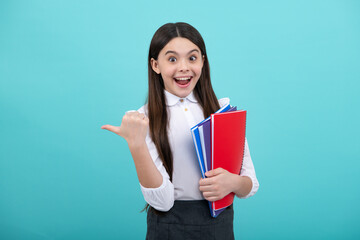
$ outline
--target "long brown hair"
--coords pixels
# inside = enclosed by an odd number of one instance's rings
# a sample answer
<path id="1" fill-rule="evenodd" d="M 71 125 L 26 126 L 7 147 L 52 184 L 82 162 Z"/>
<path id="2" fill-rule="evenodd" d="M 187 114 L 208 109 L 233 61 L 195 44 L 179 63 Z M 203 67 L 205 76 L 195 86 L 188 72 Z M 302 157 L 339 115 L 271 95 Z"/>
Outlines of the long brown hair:
<path id="1" fill-rule="evenodd" d="M 151 58 L 157 60 L 160 52 L 165 46 L 169 42 L 174 38 L 179 37 L 185 38 L 189 40 L 199 47 L 202 56 L 204 56 L 204 62 L 201 75 L 194 89 L 194 94 L 203 110 L 204 118 L 209 116 L 220 108 L 218 101 L 211 84 L 210 73 L 210 69 L 204 41 L 199 32 L 192 26 L 186 23 L 179 22 L 177 23 L 168 23 L 160 27 L 155 33 L 151 41 L 148 58 L 148 86 L 149 90 L 147 99 L 148 109 L 150 136 L 154 143 L 165 168 L 170 177 L 170 181 L 172 181 L 173 165 L 173 158 L 167 132 L 169 122 L 164 91 L 164 85 L 162 77 L 153 70 L 151 64 Z"/>

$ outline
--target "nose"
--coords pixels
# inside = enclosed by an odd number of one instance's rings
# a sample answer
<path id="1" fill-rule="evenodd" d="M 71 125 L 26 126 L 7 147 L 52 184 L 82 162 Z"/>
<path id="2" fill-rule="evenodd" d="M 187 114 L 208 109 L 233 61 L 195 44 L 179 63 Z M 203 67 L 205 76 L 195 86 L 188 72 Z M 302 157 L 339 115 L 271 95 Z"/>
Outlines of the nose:
<path id="1" fill-rule="evenodd" d="M 179 63 L 179 71 L 181 72 L 185 72 L 189 71 L 188 61 L 187 63 L 186 59 L 182 59 Z"/>

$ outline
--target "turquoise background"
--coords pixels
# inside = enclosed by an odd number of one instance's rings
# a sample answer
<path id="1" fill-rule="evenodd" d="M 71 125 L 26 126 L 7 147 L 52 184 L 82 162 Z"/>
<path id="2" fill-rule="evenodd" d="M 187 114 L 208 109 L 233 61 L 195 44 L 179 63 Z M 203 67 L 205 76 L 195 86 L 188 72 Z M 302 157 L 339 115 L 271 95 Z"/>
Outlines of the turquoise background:
<path id="1" fill-rule="evenodd" d="M 147 53 L 151 38 L 158 27 L 168 22 L 186 21 L 196 27 L 204 37 L 207 46 L 214 88 L 218 97 L 230 97 L 233 104 L 248 111 L 247 136 L 260 187 L 258 193 L 250 199 L 236 199 L 234 228 L 237 239 L 360 239 L 360 233 L 360 156 L 359 99 L 360 78 L 360 1 L 321 1 L 317 0 L 287 1 L 141 1 L 14 1 L 0 1 L 0 239 L 144 239 L 146 231 L 146 213 L 139 213 L 145 204 L 140 190 L 134 166 L 125 140 L 100 128 L 103 124 L 119 125 L 125 111 L 138 108 L 144 104 L 147 91 Z"/>

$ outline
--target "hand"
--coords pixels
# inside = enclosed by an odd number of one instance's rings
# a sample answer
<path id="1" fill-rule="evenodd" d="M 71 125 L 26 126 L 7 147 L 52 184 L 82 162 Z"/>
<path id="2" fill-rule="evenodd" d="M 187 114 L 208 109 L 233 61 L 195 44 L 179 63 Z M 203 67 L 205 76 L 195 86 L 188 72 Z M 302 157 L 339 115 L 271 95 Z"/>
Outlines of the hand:
<path id="1" fill-rule="evenodd" d="M 103 125 L 101 128 L 112 132 L 122 137 L 128 142 L 129 146 L 137 146 L 145 142 L 145 139 L 147 134 L 149 123 L 149 119 L 143 114 L 136 111 L 132 111 L 128 112 L 123 116 L 121 126 Z"/>
<path id="2" fill-rule="evenodd" d="M 202 192 L 205 199 L 209 201 L 215 201 L 219 200 L 223 198 L 231 192 L 232 192 L 234 183 L 236 182 L 235 179 L 238 175 L 231 173 L 226 170 L 221 168 L 217 168 L 217 169 L 212 170 L 205 173 L 205 174 L 207 178 L 203 179 L 200 179 L 199 183 L 200 187 L 199 188 L 201 192 Z"/>

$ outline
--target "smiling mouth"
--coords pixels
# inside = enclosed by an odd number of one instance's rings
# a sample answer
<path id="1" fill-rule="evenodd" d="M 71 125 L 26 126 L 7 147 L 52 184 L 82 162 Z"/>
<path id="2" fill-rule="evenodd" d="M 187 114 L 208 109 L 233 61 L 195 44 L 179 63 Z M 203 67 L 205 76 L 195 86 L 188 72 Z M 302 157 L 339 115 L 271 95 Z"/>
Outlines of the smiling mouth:
<path id="1" fill-rule="evenodd" d="M 178 85 L 185 86 L 189 84 L 192 78 L 193 77 L 181 77 L 177 78 L 174 78 L 175 81 Z"/>

